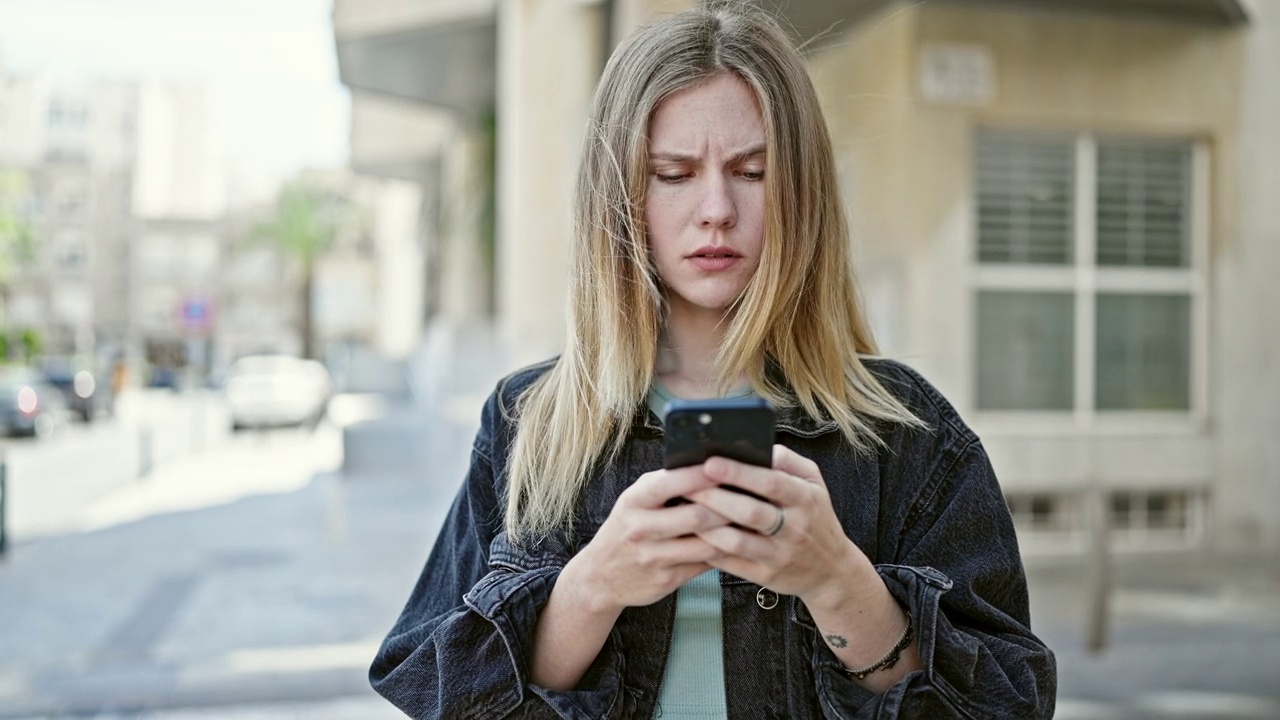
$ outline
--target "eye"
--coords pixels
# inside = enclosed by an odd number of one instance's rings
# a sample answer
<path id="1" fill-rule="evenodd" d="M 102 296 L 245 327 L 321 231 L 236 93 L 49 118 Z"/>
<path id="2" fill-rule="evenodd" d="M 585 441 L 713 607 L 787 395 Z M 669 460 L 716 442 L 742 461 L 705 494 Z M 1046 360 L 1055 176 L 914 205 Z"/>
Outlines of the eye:
<path id="1" fill-rule="evenodd" d="M 689 178 L 692 175 L 688 173 L 654 173 L 654 176 L 661 182 L 669 184 L 677 184 Z"/>
<path id="2" fill-rule="evenodd" d="M 740 176 L 749 181 L 758 181 L 763 180 L 765 174 L 763 170 L 747 170 L 739 173 Z"/>

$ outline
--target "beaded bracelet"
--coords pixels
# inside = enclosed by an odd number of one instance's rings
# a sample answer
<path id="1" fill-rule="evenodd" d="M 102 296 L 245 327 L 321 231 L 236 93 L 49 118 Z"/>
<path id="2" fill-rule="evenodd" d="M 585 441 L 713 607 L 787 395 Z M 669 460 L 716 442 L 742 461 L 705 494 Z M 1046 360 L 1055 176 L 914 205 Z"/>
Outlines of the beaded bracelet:
<path id="1" fill-rule="evenodd" d="M 906 626 L 900 638 L 887 654 L 874 664 L 862 670 L 852 670 L 845 668 L 846 673 L 856 679 L 861 680 L 878 670 L 892 667 L 899 659 L 900 654 L 912 640 L 913 634 L 912 616 L 909 609 L 904 609 L 906 620 Z"/>

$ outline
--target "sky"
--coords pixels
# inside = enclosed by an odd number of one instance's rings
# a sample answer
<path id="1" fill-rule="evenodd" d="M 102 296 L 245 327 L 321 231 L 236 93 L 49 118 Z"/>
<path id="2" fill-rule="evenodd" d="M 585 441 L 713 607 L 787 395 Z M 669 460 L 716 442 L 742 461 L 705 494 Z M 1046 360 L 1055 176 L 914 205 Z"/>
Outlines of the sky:
<path id="1" fill-rule="evenodd" d="M 345 166 L 349 151 L 350 99 L 339 80 L 330 17 L 332 0 L 0 0 L 0 67 L 16 75 L 42 74 L 73 82 L 100 79 L 204 82 L 210 89 L 216 134 L 239 194 L 258 196 L 304 167 Z"/>

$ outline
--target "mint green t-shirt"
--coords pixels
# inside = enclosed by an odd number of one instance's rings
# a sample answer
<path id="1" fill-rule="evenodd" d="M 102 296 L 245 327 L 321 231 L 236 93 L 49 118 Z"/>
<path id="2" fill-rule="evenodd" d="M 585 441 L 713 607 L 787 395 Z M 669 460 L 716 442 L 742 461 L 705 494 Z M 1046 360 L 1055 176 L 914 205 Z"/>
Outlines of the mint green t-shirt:
<path id="1" fill-rule="evenodd" d="M 670 652 L 658 701 L 658 712 L 663 720 L 706 720 L 727 717 L 724 680 L 720 574 L 718 570 L 712 569 L 694 578 L 679 589 L 676 596 L 677 607 Z M 675 398 L 655 382 L 648 398 L 650 408 L 659 419 L 664 418 L 666 403 Z M 749 390 L 728 397 L 744 397 L 750 394 Z"/>

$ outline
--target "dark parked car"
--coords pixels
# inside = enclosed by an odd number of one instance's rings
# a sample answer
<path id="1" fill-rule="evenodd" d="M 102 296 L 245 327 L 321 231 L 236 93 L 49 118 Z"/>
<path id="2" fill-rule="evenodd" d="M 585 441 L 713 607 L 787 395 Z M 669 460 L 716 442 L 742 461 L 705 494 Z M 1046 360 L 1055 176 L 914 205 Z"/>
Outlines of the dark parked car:
<path id="1" fill-rule="evenodd" d="M 60 390 L 68 407 L 85 422 L 91 422 L 99 412 L 109 410 L 112 390 L 105 378 L 94 372 L 90 364 L 86 362 L 78 362 L 69 357 L 50 357 L 43 362 L 41 373 L 44 381 Z"/>
<path id="2" fill-rule="evenodd" d="M 25 368 L 0 368 L 0 434 L 10 436 L 42 436 L 50 434 L 66 417 L 68 410 L 63 394 L 57 388 L 42 380 L 38 374 Z"/>

